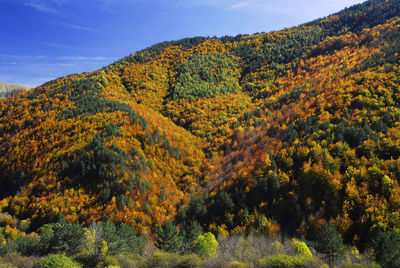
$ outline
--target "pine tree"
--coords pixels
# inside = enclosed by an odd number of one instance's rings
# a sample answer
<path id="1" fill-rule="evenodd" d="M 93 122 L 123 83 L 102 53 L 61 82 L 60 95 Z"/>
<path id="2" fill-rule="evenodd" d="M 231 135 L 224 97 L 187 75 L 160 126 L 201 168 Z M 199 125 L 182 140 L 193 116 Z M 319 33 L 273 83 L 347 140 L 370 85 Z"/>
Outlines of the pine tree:
<path id="1" fill-rule="evenodd" d="M 174 222 L 170 221 L 164 226 L 164 228 L 159 231 L 158 247 L 163 250 L 169 252 L 175 252 L 179 253 L 183 251 L 184 245 L 183 237 L 182 236 L 179 232 L 177 228 L 173 223 Z"/>
<path id="2" fill-rule="evenodd" d="M 316 243 L 316 250 L 321 253 L 325 254 L 325 259 L 331 267 L 336 261 L 341 259 L 344 255 L 344 245 L 342 240 L 336 228 L 332 225 L 326 222 L 321 228 L 317 234 Z"/>

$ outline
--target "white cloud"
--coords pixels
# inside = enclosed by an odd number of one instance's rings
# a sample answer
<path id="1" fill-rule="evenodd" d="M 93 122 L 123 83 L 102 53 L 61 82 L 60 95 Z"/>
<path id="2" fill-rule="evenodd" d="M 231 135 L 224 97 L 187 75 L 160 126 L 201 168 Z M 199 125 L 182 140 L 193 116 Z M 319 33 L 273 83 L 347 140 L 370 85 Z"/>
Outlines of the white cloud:
<path id="1" fill-rule="evenodd" d="M 225 9 L 226 10 L 231 10 L 240 9 L 247 6 L 251 4 L 251 1 L 243 1 L 245 2 L 240 2 L 232 5 Z"/>
<path id="2" fill-rule="evenodd" d="M 50 7 L 47 5 L 39 1 L 25 1 L 24 3 L 25 5 L 33 8 L 39 11 L 46 13 L 57 14 L 59 11 L 57 9 Z"/>
<path id="3" fill-rule="evenodd" d="M 99 33 L 99 31 L 95 29 L 83 26 L 67 23 L 60 22 L 58 23 L 57 24 L 70 28 L 79 30 L 89 32 L 95 33 Z"/>
<path id="4" fill-rule="evenodd" d="M 0 58 L 16 59 L 17 60 L 31 59 L 38 60 L 47 58 L 49 56 L 41 55 L 20 55 L 4 54 L 0 54 Z"/>
<path id="5" fill-rule="evenodd" d="M 63 4 L 72 1 L 70 0 L 16 0 L 17 2 L 30 7 L 44 13 L 54 14 L 58 14 L 61 12 L 57 9 Z"/>

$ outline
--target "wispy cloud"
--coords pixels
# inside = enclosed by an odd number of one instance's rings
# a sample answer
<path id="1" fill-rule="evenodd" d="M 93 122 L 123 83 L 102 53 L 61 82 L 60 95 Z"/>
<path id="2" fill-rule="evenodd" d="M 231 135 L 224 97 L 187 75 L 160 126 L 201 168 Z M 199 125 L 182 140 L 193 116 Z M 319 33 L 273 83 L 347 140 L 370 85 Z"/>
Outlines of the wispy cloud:
<path id="1" fill-rule="evenodd" d="M 0 54 L 0 58 L 16 59 L 19 60 L 30 59 L 39 60 L 47 58 L 49 56 L 43 55 L 20 55 L 4 54 Z"/>
<path id="2" fill-rule="evenodd" d="M 72 24 L 68 23 L 61 22 L 57 23 L 57 24 L 70 28 L 83 31 L 95 33 L 99 33 L 101 32 L 97 30 L 92 28 L 79 25 Z"/>
<path id="3" fill-rule="evenodd" d="M 59 8 L 64 4 L 73 1 L 71 0 L 14 0 L 18 3 L 32 8 L 36 10 L 44 13 L 55 14 L 59 15 L 62 13 Z"/>
<path id="4" fill-rule="evenodd" d="M 24 1 L 24 3 L 25 5 L 33 8 L 41 12 L 53 14 L 56 14 L 60 12 L 58 10 L 54 8 L 49 6 L 43 2 L 41 1 Z"/>
<path id="5" fill-rule="evenodd" d="M 244 2 L 240 2 L 232 5 L 226 8 L 225 10 L 231 10 L 240 9 L 244 7 L 249 6 L 250 3 L 251 5 L 251 1 L 242 1 Z"/>
<path id="6" fill-rule="evenodd" d="M 0 62 L 1 65 L 16 65 L 19 63 L 15 62 Z"/>

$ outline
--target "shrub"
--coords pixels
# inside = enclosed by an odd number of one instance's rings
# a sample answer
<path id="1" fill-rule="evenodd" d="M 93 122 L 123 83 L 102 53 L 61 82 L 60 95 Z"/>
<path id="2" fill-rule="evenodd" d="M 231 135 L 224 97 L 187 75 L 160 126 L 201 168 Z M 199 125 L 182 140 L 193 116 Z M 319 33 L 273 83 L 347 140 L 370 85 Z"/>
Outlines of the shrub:
<path id="1" fill-rule="evenodd" d="M 198 267 L 202 264 L 201 260 L 197 255 L 193 255 L 181 256 L 175 253 L 170 253 L 158 251 L 151 256 L 147 258 L 145 262 L 144 267 L 155 268 L 159 267 L 162 268 L 168 268 L 179 267 L 181 268 Z"/>
<path id="2" fill-rule="evenodd" d="M 26 220 L 22 220 L 18 225 L 18 229 L 23 232 L 28 232 L 28 231 L 30 227 L 30 222 Z"/>
<path id="3" fill-rule="evenodd" d="M 19 268 L 16 266 L 8 263 L 4 263 L 4 264 L 0 262 L 0 268 Z"/>
<path id="4" fill-rule="evenodd" d="M 361 264 L 353 263 L 345 263 L 347 264 L 343 264 L 338 267 L 343 268 L 364 268 L 369 267 Z"/>
<path id="5" fill-rule="evenodd" d="M 291 243 L 297 255 L 303 256 L 308 258 L 312 258 L 313 255 L 312 254 L 306 243 L 304 241 L 296 240 L 298 239 L 293 239 L 292 238 Z"/>
<path id="6" fill-rule="evenodd" d="M 25 236 L 23 237 L 19 237 L 15 243 L 16 251 L 25 256 L 29 256 L 36 255 L 40 250 L 40 239 L 37 237 L 33 237 Z"/>
<path id="7" fill-rule="evenodd" d="M 20 255 L 19 253 L 13 252 L 14 253 L 9 253 L 3 256 L 3 257 L 0 261 L 0 267 L 3 268 L 19 267 L 28 268 L 34 267 L 34 265 L 36 261 L 36 259 L 31 257 L 25 257 Z"/>
<path id="8" fill-rule="evenodd" d="M 276 240 L 271 243 L 271 249 L 272 253 L 277 254 L 283 254 L 284 252 L 284 247 L 282 243 L 280 241 Z"/>
<path id="9" fill-rule="evenodd" d="M 228 268 L 248 268 L 252 267 L 251 265 L 237 261 L 233 261 L 228 264 Z"/>
<path id="10" fill-rule="evenodd" d="M 159 268 L 166 267 L 172 267 L 172 263 L 174 263 L 174 259 L 175 259 L 177 255 L 176 254 L 159 251 L 157 252 L 156 252 L 152 255 L 146 259 L 144 267 L 155 267 L 153 268 L 161 267 Z"/>
<path id="11" fill-rule="evenodd" d="M 75 262 L 64 254 L 52 254 L 47 256 L 46 256 L 39 260 L 37 264 L 38 267 L 41 268 L 79 268 L 83 267 L 79 264 Z"/>
<path id="12" fill-rule="evenodd" d="M 203 235 L 200 235 L 194 242 L 192 247 L 194 252 L 198 254 L 202 257 L 205 258 L 209 258 L 216 257 L 217 255 L 219 245 L 215 237 L 212 233 L 208 232 Z"/>
<path id="13" fill-rule="evenodd" d="M 258 267 L 263 268 L 293 268 L 308 267 L 310 262 L 313 259 L 306 258 L 303 256 L 298 256 L 279 255 L 277 256 L 272 256 L 266 259 L 261 259 L 258 264 Z"/>
<path id="14" fill-rule="evenodd" d="M 141 265 L 140 265 L 143 261 L 141 257 L 138 255 L 134 254 L 130 254 L 128 255 L 122 255 L 116 256 L 116 257 L 121 268 L 135 268 L 143 266 Z"/>
<path id="15" fill-rule="evenodd" d="M 104 261 L 104 266 L 107 267 L 118 267 L 120 266 L 118 261 L 117 258 L 109 256 L 107 256 Z"/>
<path id="16" fill-rule="evenodd" d="M 306 243 L 297 239 L 291 239 L 290 244 L 293 248 L 297 256 L 292 256 L 281 254 L 276 256 L 272 256 L 266 259 L 259 260 L 259 267 L 272 267 L 276 268 L 281 267 L 289 267 L 287 268 L 296 267 L 308 267 L 313 260 L 313 256 L 311 252 Z"/>
<path id="17" fill-rule="evenodd" d="M 176 267 L 185 268 L 196 267 L 200 267 L 202 263 L 202 262 L 201 258 L 198 255 L 194 254 L 190 254 L 192 255 L 181 256 L 179 259 L 178 266 Z"/>
<path id="18" fill-rule="evenodd" d="M 381 268 L 381 266 L 380 265 L 373 262 L 369 264 L 347 263 L 345 264 L 343 264 L 338 267 L 340 268 Z M 328 265 L 327 268 L 329 267 Z"/>

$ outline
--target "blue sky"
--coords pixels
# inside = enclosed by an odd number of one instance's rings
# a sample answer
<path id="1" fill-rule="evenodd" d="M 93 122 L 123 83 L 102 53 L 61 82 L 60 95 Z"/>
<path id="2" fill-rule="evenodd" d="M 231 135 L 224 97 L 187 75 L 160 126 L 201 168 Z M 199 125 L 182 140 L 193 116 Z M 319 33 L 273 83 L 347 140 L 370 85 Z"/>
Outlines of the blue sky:
<path id="1" fill-rule="evenodd" d="M 362 0 L 199 0 L 0 0 L 0 82 L 37 86 L 51 79 L 70 74 L 96 70 L 136 51 L 159 42 L 197 36 L 216 36 L 246 34 L 276 30 L 296 25 L 331 14 L 351 5 L 363 2 Z"/>

